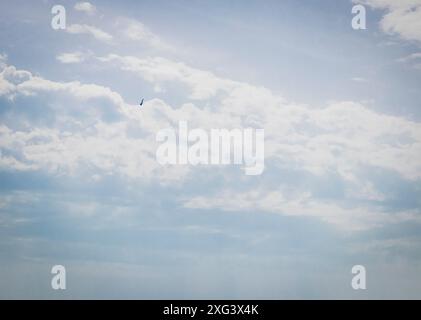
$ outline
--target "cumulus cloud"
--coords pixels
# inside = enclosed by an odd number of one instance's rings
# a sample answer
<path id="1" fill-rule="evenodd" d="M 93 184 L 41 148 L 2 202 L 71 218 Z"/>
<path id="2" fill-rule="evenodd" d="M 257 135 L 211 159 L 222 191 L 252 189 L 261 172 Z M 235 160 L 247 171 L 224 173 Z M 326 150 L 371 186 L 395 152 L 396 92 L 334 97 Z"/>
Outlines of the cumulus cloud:
<path id="1" fill-rule="evenodd" d="M 269 89 L 218 77 L 210 72 L 199 70 L 180 63 L 161 58 L 148 58 L 144 59 L 111 55 L 99 59 L 104 62 L 116 62 L 118 67 L 125 71 L 132 72 L 155 85 L 163 85 L 167 82 L 177 82 L 187 87 L 190 92 L 190 98 L 199 100 L 218 97 L 218 101 L 213 107 L 214 114 L 224 114 L 225 119 L 231 119 L 231 126 L 236 125 L 242 127 L 248 125 L 246 115 L 253 115 L 253 124 L 265 129 L 267 149 L 266 158 L 276 158 L 286 165 L 304 168 L 316 174 L 321 174 L 334 167 L 346 177 L 360 165 L 372 165 L 397 171 L 407 179 L 420 179 L 421 169 L 416 156 L 421 150 L 421 127 L 419 123 L 398 117 L 379 114 L 358 103 L 350 102 L 335 103 L 321 109 L 287 103 L 281 96 L 274 94 Z M 199 124 L 208 127 L 204 122 Z M 213 118 L 208 115 L 207 119 Z"/>
<path id="2" fill-rule="evenodd" d="M 222 79 L 209 72 L 198 70 L 182 64 L 159 58 L 151 59 L 143 59 L 111 55 L 100 59 L 105 62 L 117 61 L 122 70 L 134 72 L 154 84 L 170 81 L 182 83 L 191 89 L 191 99 L 205 99 L 215 96 L 219 91 L 218 101 L 209 111 L 189 103 L 176 110 L 166 105 L 157 104 L 157 109 L 144 111 L 151 119 L 147 126 L 153 131 L 166 124 L 175 125 L 178 120 L 189 120 L 192 126 L 207 128 L 217 127 L 222 125 L 228 128 L 245 127 L 251 124 L 265 129 L 266 143 L 266 158 L 276 160 L 278 165 L 292 169 L 299 168 L 320 175 L 331 170 L 335 170 L 348 180 L 355 179 L 355 173 L 360 166 L 373 166 L 396 171 L 406 179 L 415 180 L 420 178 L 421 170 L 417 155 L 421 153 L 421 131 L 420 124 L 400 117 L 378 114 L 358 103 L 348 102 L 336 103 L 320 109 L 287 103 L 283 98 L 273 94 L 269 90 L 226 79 Z M 1 71 L 1 91 L 4 95 L 20 93 L 28 95 L 43 91 L 59 91 L 69 93 L 81 99 L 105 97 L 120 108 L 121 112 L 128 117 L 138 117 L 127 110 L 127 106 L 121 96 L 110 89 L 93 84 L 82 84 L 78 82 L 60 83 L 33 76 L 27 72 L 10 66 Z M 165 123 L 157 119 L 157 110 L 169 120 Z M 250 117 L 244 115 L 253 115 L 252 122 Z"/>
<path id="3" fill-rule="evenodd" d="M 190 128 L 244 128 L 250 126 L 265 129 L 265 162 L 270 163 L 271 170 L 300 170 L 316 176 L 321 176 L 335 171 L 347 185 L 367 192 L 360 196 L 381 201 L 383 197 L 366 179 L 360 172 L 362 168 L 380 168 L 398 173 L 403 179 L 417 181 L 421 178 L 421 170 L 419 159 L 421 152 L 421 124 L 401 117 L 376 113 L 363 105 L 355 102 L 336 102 L 322 108 L 292 104 L 266 88 L 219 77 L 211 72 L 194 68 L 185 64 L 162 58 L 137 58 L 111 54 L 98 60 L 127 72 L 134 73 L 152 84 L 162 86 L 168 82 L 179 84 L 187 88 L 186 102 L 176 109 L 160 99 L 149 100 L 141 113 L 133 111 L 138 109 L 125 102 L 121 95 L 109 88 L 94 84 L 85 84 L 78 82 L 57 82 L 42 78 L 24 70 L 18 70 L 13 66 L 6 66 L 0 73 L 0 92 L 4 95 L 34 95 L 45 93 L 68 103 L 65 107 L 82 111 L 75 117 L 61 109 L 56 112 L 62 116 L 52 127 L 43 128 L 33 127 L 27 132 L 3 124 L 0 132 L 2 144 L 2 167 L 17 170 L 43 169 L 55 173 L 72 173 L 89 164 L 104 174 L 120 174 L 129 178 L 162 183 L 181 183 L 196 172 L 197 168 L 175 166 L 171 167 L 160 167 L 155 160 L 156 141 L 155 136 L 158 130 L 176 126 L 179 120 L 188 121 Z M 211 202 L 218 204 L 218 208 L 232 209 L 249 208 L 290 215 L 305 215 L 317 217 L 334 225 L 348 225 L 352 215 L 358 217 L 354 230 L 375 226 L 380 221 L 388 221 L 380 209 L 373 213 L 368 207 L 345 208 L 336 203 L 321 202 L 308 193 L 305 198 L 282 199 L 282 193 L 273 194 L 267 199 L 263 193 L 253 196 L 265 198 L 261 202 L 266 204 L 255 207 L 255 200 L 247 201 L 254 193 L 219 195 L 220 201 L 197 196 L 183 201 L 185 206 L 193 208 L 207 208 Z M 92 113 L 93 105 L 88 108 L 78 102 L 92 101 L 96 99 L 105 99 L 111 103 L 118 114 L 116 120 L 111 122 L 102 117 L 103 103 L 94 108 L 99 112 Z M 196 106 L 193 101 L 214 100 L 207 108 Z M 413 213 L 402 212 L 402 217 L 412 217 Z M 232 199 L 237 199 L 241 207 L 235 204 Z M 67 131 L 62 129 L 70 124 L 71 128 Z"/>
<path id="4" fill-rule="evenodd" d="M 49 108 L 45 112 L 57 114 L 56 120 L 47 127 L 31 126 L 24 131 L 2 124 L 0 128 L 0 165 L 2 169 L 11 169 L 20 171 L 35 170 L 44 170 L 50 173 L 59 175 L 66 174 L 72 175 L 80 170 L 88 163 L 103 175 L 119 174 L 130 179 L 152 180 L 153 178 L 164 184 L 168 181 L 178 181 L 188 169 L 163 168 L 155 160 L 155 130 L 169 125 L 167 121 L 156 120 L 147 122 L 134 112 L 138 107 L 127 104 L 119 94 L 106 87 L 94 84 L 83 84 L 79 82 L 56 82 L 36 76 L 26 70 L 18 70 L 13 66 L 6 66 L 0 74 L 0 83 L 4 83 L 0 89 L 1 95 L 17 95 L 30 96 L 44 94 Z M 115 113 L 119 115 L 116 121 L 110 122 L 103 119 L 104 100 L 112 104 Z M 170 109 L 166 104 L 158 100 L 152 100 L 147 103 L 153 110 Z M 51 104 L 48 100 L 54 98 L 64 102 Z M 138 130 L 137 134 L 131 135 L 132 130 Z M 142 129 L 138 128 L 143 122 L 146 124 Z M 89 102 L 88 109 L 84 103 Z M 96 105 L 94 100 L 99 100 Z"/>
<path id="5" fill-rule="evenodd" d="M 123 98 L 117 93 L 106 87 L 94 84 L 83 84 L 77 81 L 67 82 L 61 82 L 53 81 L 37 76 L 26 70 L 19 70 L 14 66 L 6 65 L 0 73 L 0 94 L 6 96 L 15 94 L 32 95 L 42 92 L 60 92 L 72 95 L 79 99 L 86 100 L 94 98 L 105 98 L 115 105 L 120 106 L 124 105 Z"/>
<path id="6" fill-rule="evenodd" d="M 73 30 L 78 36 L 58 37 L 53 58 L 58 60 L 46 67 L 39 60 L 51 61 L 51 52 L 42 40 L 35 49 L 30 42 L 16 42 L 12 52 L 34 50 L 30 59 L 8 59 L 0 54 L 0 173 L 2 189 L 0 197 L 0 219 L 3 267 L 2 280 L 6 281 L 4 296 L 22 296 L 22 288 L 40 297 L 50 294 L 39 289 L 35 271 L 32 282 L 14 283 L 30 266 L 24 261 L 35 261 L 41 273 L 45 263 L 61 261 L 70 267 L 90 256 L 96 262 L 79 272 L 85 282 L 69 295 L 99 295 L 95 290 L 84 291 L 91 283 L 123 272 L 126 262 L 142 268 L 141 289 L 146 278 L 167 284 L 165 275 L 174 271 L 181 280 L 190 274 L 207 274 L 212 270 L 209 282 L 186 293 L 193 296 L 199 292 L 206 296 L 226 290 L 214 284 L 236 274 L 235 283 L 257 278 L 248 286 L 234 289 L 232 296 L 260 292 L 267 296 L 291 295 L 313 297 L 326 295 L 326 282 L 338 278 L 336 289 L 329 285 L 329 296 L 344 292 L 343 279 L 353 262 L 364 260 L 368 267 L 376 272 L 397 259 L 372 286 L 370 297 L 396 291 L 397 296 L 419 296 L 419 287 L 412 286 L 420 271 L 418 231 L 420 227 L 421 137 L 419 118 L 396 115 L 400 111 L 414 111 L 407 105 L 397 106 L 395 115 L 384 113 L 380 104 L 374 109 L 362 102 L 340 101 L 303 104 L 288 101 L 275 90 L 227 77 L 201 66 L 215 65 L 196 51 L 187 56 L 192 63 L 182 60 L 176 50 L 168 55 L 166 39 L 137 21 L 113 24 L 118 18 L 110 15 L 97 26 L 111 34 L 100 41 L 114 44 L 112 53 L 106 51 L 109 46 L 95 40 L 95 32 L 82 26 Z M 169 127 L 176 129 L 180 120 L 188 121 L 188 128 L 265 128 L 265 172 L 260 176 L 245 176 L 239 166 L 160 166 L 156 160 L 156 132 Z M 412 79 L 400 73 L 392 82 L 397 85 L 389 93 L 387 84 L 375 84 L 379 74 L 384 81 L 392 70 L 386 56 L 367 68 L 363 61 L 370 61 L 371 53 L 366 51 L 359 69 L 333 79 L 361 81 L 365 76 L 373 85 L 360 94 L 377 96 L 362 99 L 395 102 L 406 93 L 402 85 L 410 84 L 404 103 L 413 103 Z M 281 41 L 280 46 L 269 46 L 286 52 L 280 59 L 295 56 L 288 68 L 276 70 L 294 75 L 287 87 L 306 97 L 318 88 L 331 88 L 332 79 L 318 78 L 321 82 L 313 87 L 298 81 L 308 71 L 324 76 L 332 60 L 327 57 L 315 71 L 313 59 L 303 61 L 297 51 Z M 220 72 L 249 76 L 258 81 L 251 69 L 269 65 L 260 61 L 269 42 L 263 38 L 252 56 L 241 55 L 254 65 L 240 68 L 245 59 L 239 59 L 234 67 Z M 240 39 L 227 50 L 223 43 L 212 48 L 228 61 L 240 54 L 245 42 Z M 107 266 L 100 279 L 91 276 L 103 259 L 116 262 Z M 409 55 L 407 46 L 388 53 L 405 52 L 407 64 L 418 64 L 418 54 Z M 387 14 L 407 1 L 377 1 L 392 6 L 379 8 Z M 115 293 L 133 284 L 133 277 L 127 277 L 109 292 Z M 330 276 L 315 283 L 314 269 Z M 142 108 L 131 103 L 142 97 L 146 100 Z M 333 95 L 353 95 L 343 88 Z M 43 29 L 45 21 L 38 25 L 35 20 L 30 27 Z M 80 18 L 90 13 L 82 10 L 74 13 Z M 264 80 L 274 85 L 277 75 Z M 168 288 L 160 287 L 154 293 L 169 292 Z M 195 264 L 199 255 L 208 259 Z M 284 291 L 277 290 L 289 282 L 290 286 Z M 399 37 L 393 37 L 397 44 L 403 44 Z M 158 21 L 157 26 L 164 26 L 167 21 Z M 75 43 L 83 38 L 92 42 Z M 178 285 L 170 292 L 179 293 Z M 412 268 L 401 268 L 409 262 Z M 349 62 L 346 57 L 338 64 Z"/>
<path id="7" fill-rule="evenodd" d="M 221 78 L 210 72 L 202 71 L 180 63 L 161 58 L 141 58 L 111 55 L 99 59 L 104 62 L 114 62 L 121 70 L 134 73 L 155 85 L 163 86 L 167 82 L 180 83 L 189 89 L 191 99 L 204 100 L 217 97 L 217 102 L 211 106 L 211 110 L 200 110 L 192 104 L 183 106 L 180 110 L 165 113 L 169 118 L 181 115 L 199 127 L 210 127 L 218 122 L 213 120 L 217 114 L 223 114 L 225 118 L 218 123 L 227 127 L 244 127 L 251 124 L 265 129 L 266 162 L 274 161 L 280 170 L 305 170 L 317 176 L 322 176 L 331 172 L 337 172 L 346 183 L 350 185 L 351 196 L 361 199 L 383 201 L 385 197 L 359 173 L 361 168 L 372 167 L 395 171 L 404 179 L 418 181 L 421 177 L 421 167 L 417 157 L 421 152 L 421 127 L 420 123 L 399 117 L 377 113 L 361 104 L 353 102 L 341 102 L 333 103 L 323 108 L 292 104 L 265 88 L 252 86 L 248 84 Z M 382 207 L 370 208 L 364 206 L 352 208 L 343 207 L 339 204 L 320 201 L 310 194 L 303 198 L 282 200 L 282 194 L 268 192 L 269 197 L 262 193 L 256 194 L 252 192 L 245 194 L 233 191 L 212 197 L 197 197 L 185 201 L 184 206 L 191 208 L 217 208 L 223 210 L 259 210 L 289 215 L 298 215 L 317 217 L 336 226 L 356 230 L 362 230 L 393 222 L 412 221 L 419 221 L 417 212 L 407 211 L 397 212 L 393 219 Z M 251 119 L 243 115 L 254 115 Z"/>
<path id="8" fill-rule="evenodd" d="M 8 66 L 6 63 L 7 56 L 3 56 L 0 60 L 0 68 L 2 68 L 0 74 L 0 96 L 7 96 L 8 98 L 12 98 L 13 94 L 16 89 L 16 85 L 23 81 L 30 79 L 33 76 L 30 72 L 22 70 L 18 70 L 13 66 Z"/>
<path id="9" fill-rule="evenodd" d="M 380 22 L 380 25 L 383 31 L 389 34 L 397 34 L 405 40 L 410 40 L 421 41 L 421 0 L 401 0 L 397 1 L 393 0 L 353 0 L 355 2 L 370 6 L 376 9 L 382 9 L 386 11 L 386 13 Z"/>

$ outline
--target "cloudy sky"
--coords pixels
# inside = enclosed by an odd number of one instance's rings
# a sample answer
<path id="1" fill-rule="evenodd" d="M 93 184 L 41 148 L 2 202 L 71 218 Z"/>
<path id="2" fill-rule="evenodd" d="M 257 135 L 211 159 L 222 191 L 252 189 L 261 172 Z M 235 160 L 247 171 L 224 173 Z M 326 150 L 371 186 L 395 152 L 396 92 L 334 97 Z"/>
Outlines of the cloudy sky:
<path id="1" fill-rule="evenodd" d="M 0 1 L 0 298 L 311 298 L 421 298 L 421 0 L 225 1 L 100 1 L 85 3 L 70 1 Z M 188 121 L 190 128 L 265 128 L 265 170 L 261 176 L 246 176 L 240 166 L 161 166 L 156 160 L 156 133 L 163 128 L 177 127 L 179 121 Z M 60 264 L 67 268 L 67 290 L 51 290 L 51 266 Z M 367 271 L 367 291 L 351 289 L 352 265 L 363 264 Z M 352 8 L 358 2 L 367 8 L 367 30 L 351 29 Z M 51 28 L 51 7 L 59 3 L 66 7 L 66 30 L 56 30 Z M 142 111 L 138 108 L 139 99 L 146 98 Z"/>

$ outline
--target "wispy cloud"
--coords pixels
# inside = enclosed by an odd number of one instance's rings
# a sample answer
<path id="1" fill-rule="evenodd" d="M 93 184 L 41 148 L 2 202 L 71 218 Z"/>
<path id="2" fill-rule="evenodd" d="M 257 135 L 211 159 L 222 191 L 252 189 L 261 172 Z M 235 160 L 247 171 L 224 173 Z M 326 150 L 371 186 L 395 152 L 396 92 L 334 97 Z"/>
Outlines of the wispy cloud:
<path id="1" fill-rule="evenodd" d="M 353 77 L 351 80 L 355 82 L 365 83 L 369 81 L 365 78 L 361 77 Z"/>
<path id="2" fill-rule="evenodd" d="M 68 33 L 73 34 L 85 34 L 93 36 L 96 39 L 105 42 L 110 42 L 113 40 L 113 36 L 110 34 L 96 27 L 90 25 L 82 24 L 72 24 L 65 29 Z"/>
<path id="3" fill-rule="evenodd" d="M 56 56 L 56 59 L 61 62 L 66 64 L 77 63 L 84 61 L 85 57 L 85 55 L 81 52 L 71 52 L 69 53 L 63 53 Z"/>
<path id="4" fill-rule="evenodd" d="M 418 53 L 413 53 L 405 57 L 399 59 L 398 61 L 401 62 L 406 62 L 415 60 L 420 59 L 421 59 L 421 52 L 416 52 Z"/>
<path id="5" fill-rule="evenodd" d="M 116 21 L 117 28 L 121 29 L 122 36 L 130 40 L 139 42 L 151 47 L 159 50 L 170 51 L 176 50 L 169 44 L 160 37 L 154 33 L 146 26 L 142 22 L 132 19 L 120 17 Z"/>
<path id="6" fill-rule="evenodd" d="M 404 63 L 416 70 L 421 70 L 421 62 L 420 64 L 421 58 L 421 52 L 416 52 L 401 58 L 397 59 L 397 62 L 402 63 Z"/>

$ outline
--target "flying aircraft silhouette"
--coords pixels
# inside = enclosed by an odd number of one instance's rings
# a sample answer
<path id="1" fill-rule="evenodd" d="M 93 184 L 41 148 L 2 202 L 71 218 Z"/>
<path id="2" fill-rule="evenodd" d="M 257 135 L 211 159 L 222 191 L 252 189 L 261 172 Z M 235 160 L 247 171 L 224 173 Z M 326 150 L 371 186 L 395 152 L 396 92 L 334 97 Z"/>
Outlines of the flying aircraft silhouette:
<path id="1" fill-rule="evenodd" d="M 139 105 L 142 106 L 144 101 L 143 97 Z"/>

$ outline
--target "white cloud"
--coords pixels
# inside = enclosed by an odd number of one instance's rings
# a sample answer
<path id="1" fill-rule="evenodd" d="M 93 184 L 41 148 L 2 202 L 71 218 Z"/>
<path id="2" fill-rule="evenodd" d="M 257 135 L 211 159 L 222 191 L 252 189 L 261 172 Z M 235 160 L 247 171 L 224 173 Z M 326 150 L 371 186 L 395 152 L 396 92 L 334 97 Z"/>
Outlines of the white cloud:
<path id="1" fill-rule="evenodd" d="M 399 59 L 396 61 L 403 63 L 407 63 L 412 66 L 412 68 L 419 70 L 421 70 L 421 63 L 418 62 L 421 60 L 421 52 L 415 52 L 417 53 L 413 53 L 405 57 Z"/>
<path id="2" fill-rule="evenodd" d="M 268 89 L 217 77 L 213 73 L 196 69 L 181 63 L 162 58 L 148 58 L 144 59 L 114 55 L 110 55 L 99 59 L 106 63 L 115 62 L 122 71 L 132 72 L 155 85 L 163 86 L 167 82 L 181 83 L 190 90 L 190 99 L 204 100 L 217 97 L 217 102 L 213 104 L 211 112 L 203 122 L 198 123 L 200 116 L 194 112 L 204 114 L 203 110 L 194 107 L 183 115 L 207 129 L 212 122 L 213 116 L 223 114 L 225 119 L 224 123 L 230 126 L 245 126 L 249 115 L 253 115 L 253 124 L 265 128 L 266 146 L 266 159 L 276 158 L 286 165 L 305 169 L 317 174 L 322 174 L 333 167 L 347 177 L 360 166 L 369 165 L 397 171 L 407 179 L 419 179 L 421 175 L 421 166 L 417 160 L 417 154 L 421 154 L 421 124 L 399 117 L 379 114 L 358 103 L 348 102 L 336 103 L 321 109 L 287 103 L 282 97 L 274 94 Z"/>
<path id="3" fill-rule="evenodd" d="M 3 70 L 0 73 L 0 89 L 1 95 L 15 94 L 32 95 L 41 92 L 60 92 L 70 94 L 79 99 L 85 100 L 102 97 L 107 99 L 115 105 L 121 107 L 124 103 L 123 98 L 117 93 L 106 87 L 94 84 L 82 84 L 78 81 L 68 82 L 58 82 L 45 79 L 41 77 L 35 76 L 30 72 L 25 70 L 18 70 L 13 66 L 5 66 Z"/>
<path id="4" fill-rule="evenodd" d="M 156 85 L 173 82 L 178 82 L 186 85 L 191 91 L 190 98 L 197 100 L 205 100 L 211 98 L 221 91 L 225 92 L 230 91 L 236 86 L 242 84 L 231 80 L 222 79 L 209 72 L 193 68 L 181 62 L 176 62 L 162 57 L 144 58 L 144 59 L 131 56 L 120 56 L 115 54 L 111 54 L 105 57 L 100 57 L 99 60 L 103 62 L 115 62 L 122 70 L 135 73 L 146 80 Z"/>
<path id="5" fill-rule="evenodd" d="M 27 80 L 32 76 L 29 72 L 21 70 L 16 70 L 15 66 L 8 66 L 6 63 L 6 57 L 3 57 L 3 61 L 0 65 L 1 70 L 0 75 L 0 96 L 5 95 L 9 98 L 13 98 L 13 94 L 15 90 L 17 83 Z"/>
<path id="6" fill-rule="evenodd" d="M 207 128 L 223 126 L 229 128 L 247 126 L 251 124 L 265 129 L 266 145 L 266 160 L 277 159 L 279 165 L 307 170 L 315 174 L 322 174 L 332 169 L 336 170 L 348 180 L 352 179 L 360 166 L 374 166 L 399 172 L 404 178 L 412 180 L 421 178 L 421 169 L 418 157 L 421 152 L 421 124 L 398 117 L 378 114 L 359 104 L 350 102 L 336 103 L 322 109 L 318 109 L 286 103 L 282 98 L 273 94 L 269 90 L 230 80 L 219 78 L 211 73 L 195 69 L 182 64 L 159 58 L 145 60 L 132 57 L 121 57 L 112 54 L 101 61 L 119 61 L 121 69 L 134 72 L 155 84 L 167 81 L 181 82 L 192 90 L 191 98 L 209 99 L 220 92 L 216 104 L 211 105 L 211 109 L 199 108 L 189 102 L 176 110 L 160 102 L 155 104 L 155 110 L 149 108 L 143 112 L 150 120 L 146 125 L 151 131 L 161 129 L 165 125 L 174 125 L 180 120 L 188 120 L 192 126 Z M 41 91 L 60 91 L 84 100 L 106 96 L 127 118 L 139 120 L 138 115 L 131 112 L 120 95 L 107 88 L 93 84 L 82 84 L 78 82 L 59 83 L 33 76 L 29 73 L 10 66 L 1 72 L 1 93 L 6 94 L 34 94 Z M 166 119 L 163 123 L 160 119 L 163 115 Z M 251 122 L 250 114 L 254 116 Z"/>
<path id="7" fill-rule="evenodd" d="M 71 94 L 77 98 L 84 100 L 103 97 L 108 99 L 117 106 L 123 105 L 123 99 L 119 94 L 106 87 L 101 86 L 94 84 L 82 84 L 78 81 L 68 82 L 56 82 L 41 78 L 41 77 L 32 76 L 30 79 L 15 85 L 14 90 L 25 95 L 30 95 L 39 92 L 59 92 Z"/>
<path id="8" fill-rule="evenodd" d="M 88 2 L 77 2 L 74 7 L 75 10 L 84 12 L 91 15 L 95 13 L 96 11 L 96 7 L 90 3 Z"/>
<path id="9" fill-rule="evenodd" d="M 421 59 L 421 52 L 416 52 L 418 53 L 413 53 L 403 58 L 399 59 L 399 62 L 406 62 L 414 60 Z"/>
<path id="10" fill-rule="evenodd" d="M 89 164 L 98 170 L 98 174 L 121 174 L 129 178 L 164 183 L 180 183 L 199 169 L 185 166 L 160 167 L 155 160 L 155 135 L 158 130 L 177 125 L 178 120 L 188 120 L 189 127 L 212 128 L 239 128 L 251 125 L 265 129 L 265 161 L 272 163 L 272 170 L 304 170 L 316 175 L 323 175 L 329 172 L 337 172 L 346 184 L 366 191 L 349 196 L 371 200 L 382 200 L 384 196 L 359 173 L 362 167 L 375 167 L 395 171 L 408 180 L 421 180 L 421 165 L 418 158 L 421 153 L 421 123 L 394 116 L 377 113 L 360 104 L 352 102 L 337 102 L 322 108 L 292 104 L 265 88 L 218 77 L 213 73 L 193 68 L 185 64 L 161 58 L 140 58 L 109 55 L 98 60 L 136 74 L 150 82 L 153 87 L 169 82 L 181 84 L 189 90 L 185 103 L 175 109 L 159 99 L 148 100 L 141 112 L 137 112 L 138 108 L 127 104 L 120 95 L 109 88 L 94 84 L 84 84 L 77 82 L 57 82 L 34 76 L 30 72 L 7 65 L 0 73 L 0 91 L 4 95 L 31 95 L 44 93 L 62 101 L 69 108 L 84 111 L 76 117 L 57 109 L 59 117 L 53 127 L 47 128 L 32 127 L 26 132 L 3 125 L 0 131 L 1 149 L 14 150 L 1 156 L 1 167 L 23 170 L 44 169 L 54 173 L 68 174 L 79 170 Z M 351 209 L 341 208 L 338 204 L 320 202 L 310 196 L 279 202 L 282 194 L 261 195 L 259 209 L 286 214 L 315 216 L 336 225 L 349 223 L 350 216 L 359 217 L 355 229 L 376 225 L 383 217 L 383 212 L 372 213 L 365 207 Z M 237 208 L 235 202 L 253 207 L 253 195 L 238 193 L 222 197 L 220 208 Z M 98 104 L 96 113 L 91 100 L 106 99 L 114 105 L 120 119 L 108 123 L 101 115 L 102 103 Z M 196 197 L 185 201 L 186 206 L 199 208 L 208 206 L 206 198 Z M 190 99 L 211 101 L 206 108 L 195 106 Z M 60 104 L 49 104 L 51 108 L 59 108 Z M 65 131 L 62 126 L 70 126 L 73 130 Z M 85 123 L 90 123 L 89 130 L 85 129 Z M 81 102 L 89 101 L 89 108 Z"/>
<path id="11" fill-rule="evenodd" d="M 119 94 L 106 87 L 94 84 L 82 84 L 76 81 L 70 82 L 57 82 L 34 76 L 28 71 L 18 70 L 13 66 L 7 66 L 0 74 L 0 83 L 6 82 L 8 90 L 1 95 L 36 95 L 42 93 L 47 94 L 47 99 L 53 97 L 62 101 L 69 110 L 63 109 L 62 103 L 49 104 L 51 109 L 45 112 L 57 112 L 57 117 L 53 126 L 49 127 L 29 126 L 28 130 L 22 131 L 11 128 L 6 125 L 0 125 L 0 150 L 7 151 L 13 150 L 13 156 L 0 152 L 0 167 L 4 169 L 23 170 L 45 170 L 51 173 L 60 175 L 65 174 L 70 175 L 76 173 L 88 164 L 105 175 L 112 174 L 119 174 L 131 179 L 151 180 L 155 179 L 164 184 L 171 181 L 176 184 L 187 174 L 188 168 L 166 168 L 159 165 L 155 160 L 155 152 L 156 148 L 155 135 L 157 128 L 167 127 L 169 122 L 154 118 L 156 110 L 163 109 L 171 109 L 159 100 L 152 100 L 147 102 L 150 109 L 149 114 L 153 118 L 147 121 L 142 117 L 149 112 L 143 112 L 142 116 L 135 112 L 139 108 L 127 104 Z M 91 103 L 96 99 L 106 99 L 113 104 L 116 113 L 120 114 L 121 120 L 109 123 L 102 118 L 101 113 L 95 112 L 96 108 L 102 108 L 103 101 L 96 107 Z M 140 136 L 130 137 L 129 132 L 135 130 L 139 131 Z M 76 117 L 67 111 L 78 111 Z M 83 102 L 90 102 L 88 108 Z M 72 130 L 64 130 L 63 127 L 68 127 Z"/>
<path id="12" fill-rule="evenodd" d="M 316 199 L 307 193 L 298 193 L 292 196 L 288 196 L 279 190 L 264 190 L 260 189 L 246 192 L 230 191 L 225 191 L 213 197 L 196 197 L 182 200 L 184 207 L 194 209 L 217 209 L 225 211 L 233 211 L 242 212 L 246 211 L 275 213 L 287 216 L 318 218 L 341 229 L 348 232 L 365 230 L 382 226 L 386 224 L 410 221 L 414 222 L 421 223 L 421 218 L 418 212 L 414 211 L 406 211 L 396 212 L 392 215 L 377 208 L 356 207 L 352 208 L 343 207 L 332 201 L 323 201 Z"/>
<path id="13" fill-rule="evenodd" d="M 136 20 L 132 19 L 123 18 L 119 18 L 116 22 L 117 27 L 121 29 L 123 36 L 131 40 L 136 41 L 142 42 L 149 46 L 160 50 L 169 51 L 174 51 L 175 49 L 170 45 L 164 41 L 157 35 L 154 33 L 142 23 Z"/>
<path id="14" fill-rule="evenodd" d="M 14 89 L 14 88 L 13 84 L 8 81 L 3 78 L 5 77 L 0 77 L 0 96 L 7 95 L 9 95 Z"/>
<path id="15" fill-rule="evenodd" d="M 113 39 L 112 35 L 96 27 L 84 24 L 72 24 L 65 29 L 68 33 L 75 34 L 87 34 L 92 36 L 98 40 L 105 42 L 111 42 Z"/>
<path id="16" fill-rule="evenodd" d="M 386 13 L 381 20 L 380 25 L 383 31 L 389 34 L 397 34 L 406 40 L 412 40 L 421 41 L 421 0 L 354 0 L 354 2 L 365 4 L 377 9 L 381 9 L 386 10 Z"/>
<path id="17" fill-rule="evenodd" d="M 83 53 L 79 52 L 72 52 L 70 53 L 63 53 L 56 56 L 56 59 L 61 62 L 66 64 L 77 63 L 83 62 L 85 58 Z"/>
<path id="18" fill-rule="evenodd" d="M 354 77 L 350 80 L 357 82 L 364 83 L 368 82 L 368 80 L 364 78 L 360 77 Z"/>

